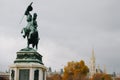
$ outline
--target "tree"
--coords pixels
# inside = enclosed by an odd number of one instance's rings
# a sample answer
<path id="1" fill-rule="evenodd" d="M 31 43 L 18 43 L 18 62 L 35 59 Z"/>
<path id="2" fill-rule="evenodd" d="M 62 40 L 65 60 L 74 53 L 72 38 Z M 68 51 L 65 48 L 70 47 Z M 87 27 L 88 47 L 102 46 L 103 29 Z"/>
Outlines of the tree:
<path id="1" fill-rule="evenodd" d="M 107 74 L 103 74 L 103 76 L 102 76 L 104 80 L 112 80 L 112 77 L 111 76 Z"/>
<path id="2" fill-rule="evenodd" d="M 112 77 L 110 75 L 102 73 L 97 73 L 93 76 L 92 80 L 112 80 Z"/>
<path id="3" fill-rule="evenodd" d="M 62 79 L 61 75 L 56 73 L 56 74 L 51 75 L 51 76 L 46 78 L 46 80 L 62 80 Z"/>
<path id="4" fill-rule="evenodd" d="M 62 79 L 61 75 L 57 74 L 55 74 L 52 76 L 52 80 L 62 80 Z"/>
<path id="5" fill-rule="evenodd" d="M 87 74 L 89 71 L 88 67 L 86 66 L 83 60 L 79 61 L 81 62 L 73 62 L 75 61 L 68 62 L 67 66 L 64 67 L 64 69 L 63 80 L 84 80 L 85 79 Z"/>
<path id="6" fill-rule="evenodd" d="M 102 76 L 102 74 L 101 73 L 98 73 L 94 74 L 93 78 L 90 80 L 101 80 Z"/>

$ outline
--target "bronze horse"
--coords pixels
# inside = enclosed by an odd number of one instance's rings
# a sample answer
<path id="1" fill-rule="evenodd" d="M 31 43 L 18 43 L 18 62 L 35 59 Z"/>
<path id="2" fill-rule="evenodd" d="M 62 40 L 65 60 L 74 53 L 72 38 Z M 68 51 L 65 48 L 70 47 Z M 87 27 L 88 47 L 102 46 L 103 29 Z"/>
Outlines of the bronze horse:
<path id="1" fill-rule="evenodd" d="M 38 31 L 35 31 L 32 33 L 30 38 L 28 38 L 29 36 L 30 30 L 29 30 L 25 28 L 23 28 L 22 33 L 24 30 L 24 35 L 23 36 L 24 38 L 27 37 L 27 45 L 28 49 L 30 44 L 32 44 L 33 49 L 36 45 L 36 49 L 38 49 L 38 45 L 39 39 Z"/>
<path id="2" fill-rule="evenodd" d="M 31 3 L 27 8 L 24 15 L 26 15 L 28 24 L 27 25 L 26 27 L 22 29 L 21 33 L 25 32 L 24 33 L 23 37 L 25 37 L 23 38 L 27 37 L 27 45 L 28 49 L 30 44 L 32 44 L 33 49 L 36 45 L 36 50 L 38 47 L 39 35 L 37 29 L 37 25 L 38 27 L 37 23 L 36 18 L 37 20 L 37 13 L 34 13 L 33 15 L 33 19 L 32 16 L 30 13 L 30 11 L 32 11 L 33 10 L 32 5 L 33 2 L 31 2 Z"/>

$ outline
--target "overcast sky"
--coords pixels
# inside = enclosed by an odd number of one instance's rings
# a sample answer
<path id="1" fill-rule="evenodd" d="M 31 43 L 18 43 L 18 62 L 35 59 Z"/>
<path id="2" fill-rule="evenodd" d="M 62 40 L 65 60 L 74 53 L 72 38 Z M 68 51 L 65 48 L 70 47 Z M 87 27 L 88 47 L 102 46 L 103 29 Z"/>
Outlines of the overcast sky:
<path id="1" fill-rule="evenodd" d="M 42 56 L 43 54 L 43 61 L 45 65 L 45 66 L 50 67 L 49 66 L 53 68 L 54 69 L 58 69 L 62 68 L 66 65 L 68 61 L 80 61 L 81 59 L 85 61 L 85 62 L 89 67 L 90 56 L 91 58 L 92 52 L 93 47 L 94 49 L 96 60 L 96 66 L 100 65 L 100 68 L 104 69 L 103 68 L 104 64 L 106 66 L 107 72 L 111 73 L 115 71 L 120 73 L 120 18 L 120 0 L 33 0 L 33 9 L 32 13 L 32 15 L 35 11 L 38 15 L 37 21 L 39 26 L 38 27 L 39 34 L 41 39 L 39 43 L 38 51 Z M 9 68 L 7 67 L 12 64 L 16 57 L 16 52 L 20 50 L 21 49 L 26 47 L 26 39 L 23 39 L 23 38 L 20 32 L 22 28 L 26 26 L 26 17 L 24 17 L 22 22 L 23 23 L 19 24 L 22 17 L 26 8 L 31 2 L 32 0 L 0 0 L 0 56 L 0 71 L 4 71 Z"/>

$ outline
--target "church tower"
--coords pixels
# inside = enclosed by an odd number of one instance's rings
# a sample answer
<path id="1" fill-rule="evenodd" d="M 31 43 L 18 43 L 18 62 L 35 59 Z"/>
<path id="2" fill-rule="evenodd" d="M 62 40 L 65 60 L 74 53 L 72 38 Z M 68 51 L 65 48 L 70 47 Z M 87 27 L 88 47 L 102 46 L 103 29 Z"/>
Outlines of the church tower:
<path id="1" fill-rule="evenodd" d="M 92 78 L 92 77 L 96 72 L 95 64 L 96 66 L 95 62 L 94 49 L 92 49 L 92 55 L 90 59 L 90 78 Z"/>

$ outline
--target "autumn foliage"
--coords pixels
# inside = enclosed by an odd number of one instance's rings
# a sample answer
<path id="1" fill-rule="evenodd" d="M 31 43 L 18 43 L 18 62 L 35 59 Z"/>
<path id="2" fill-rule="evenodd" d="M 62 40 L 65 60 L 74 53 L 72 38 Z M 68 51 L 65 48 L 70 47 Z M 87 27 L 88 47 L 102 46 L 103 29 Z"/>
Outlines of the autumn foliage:
<path id="1" fill-rule="evenodd" d="M 46 78 L 46 80 L 62 80 L 62 78 L 60 74 L 54 74 L 51 76 Z"/>
<path id="2" fill-rule="evenodd" d="M 81 62 L 77 62 L 71 61 L 73 62 L 68 62 L 67 66 L 64 67 L 64 69 L 63 80 L 86 80 L 86 76 L 89 71 L 88 67 L 86 66 L 83 60 L 79 61 Z"/>
<path id="3" fill-rule="evenodd" d="M 96 73 L 91 80 L 113 80 L 111 76 L 107 74 L 101 73 Z"/>

